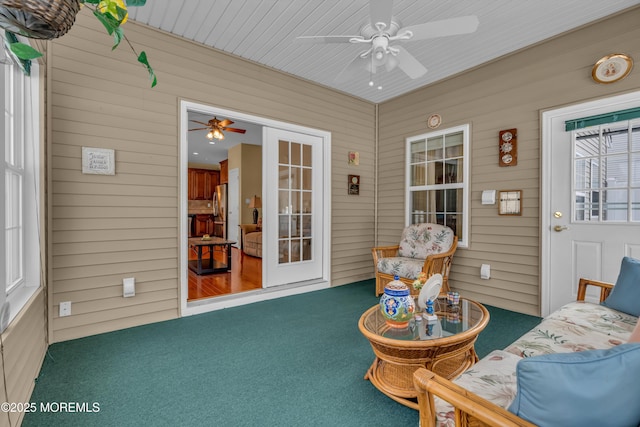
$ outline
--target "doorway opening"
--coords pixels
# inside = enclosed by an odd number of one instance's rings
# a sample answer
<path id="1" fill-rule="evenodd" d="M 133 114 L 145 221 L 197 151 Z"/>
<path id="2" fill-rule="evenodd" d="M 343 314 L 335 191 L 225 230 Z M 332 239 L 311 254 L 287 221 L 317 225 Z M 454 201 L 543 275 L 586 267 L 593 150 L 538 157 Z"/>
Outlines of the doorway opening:
<path id="1" fill-rule="evenodd" d="M 188 101 L 180 101 L 180 193 L 181 315 L 189 315 L 329 287 L 330 191 L 330 133 Z M 299 147 L 301 153 L 313 153 L 313 164 L 282 166 L 282 155 L 266 155 L 281 150 L 285 136 L 289 141 L 289 150 Z M 291 275 L 292 263 L 282 263 L 285 239 L 288 252 L 295 247 L 296 233 L 305 233 L 298 241 L 314 245 L 305 245 L 305 256 L 300 259 L 302 275 Z M 286 194 L 290 198 L 300 194 L 300 200 L 314 198 L 313 203 L 304 205 L 305 211 L 296 216 L 294 199 L 288 199 L 286 211 L 282 207 L 283 185 L 304 185 L 299 192 L 293 186 Z M 212 120 L 214 125 L 221 124 L 222 138 L 213 137 Z M 296 177 L 306 180 L 304 184 L 295 182 Z M 301 227 L 303 219 L 309 227 Z"/>

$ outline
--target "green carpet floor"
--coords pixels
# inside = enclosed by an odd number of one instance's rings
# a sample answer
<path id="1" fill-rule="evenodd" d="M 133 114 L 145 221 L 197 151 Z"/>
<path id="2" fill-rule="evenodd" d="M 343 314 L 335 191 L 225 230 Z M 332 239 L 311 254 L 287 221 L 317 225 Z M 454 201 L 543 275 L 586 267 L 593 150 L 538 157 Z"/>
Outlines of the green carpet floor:
<path id="1" fill-rule="evenodd" d="M 417 425 L 418 412 L 392 401 L 362 378 L 373 359 L 372 348 L 356 327 L 360 314 L 379 300 L 373 295 L 374 281 L 368 280 L 338 287 L 124 330 L 51 345 L 36 383 L 31 401 L 37 404 L 75 402 L 99 405 L 99 413 L 39 412 L 25 414 L 23 426 L 347 426 Z M 476 349 L 480 357 L 497 348 L 502 348 L 539 322 L 539 318 L 488 307 L 492 319 L 477 341 Z"/>

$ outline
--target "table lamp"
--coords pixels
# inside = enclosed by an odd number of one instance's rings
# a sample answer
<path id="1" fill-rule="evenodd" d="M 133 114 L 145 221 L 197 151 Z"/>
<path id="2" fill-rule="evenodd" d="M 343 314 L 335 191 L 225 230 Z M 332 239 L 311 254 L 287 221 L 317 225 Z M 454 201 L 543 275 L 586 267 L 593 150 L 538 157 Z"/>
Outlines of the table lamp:
<path id="1" fill-rule="evenodd" d="M 258 208 L 262 208 L 261 198 L 259 196 L 255 195 L 250 199 L 249 207 L 248 205 L 249 208 L 253 208 L 253 224 L 257 224 L 258 220 Z"/>

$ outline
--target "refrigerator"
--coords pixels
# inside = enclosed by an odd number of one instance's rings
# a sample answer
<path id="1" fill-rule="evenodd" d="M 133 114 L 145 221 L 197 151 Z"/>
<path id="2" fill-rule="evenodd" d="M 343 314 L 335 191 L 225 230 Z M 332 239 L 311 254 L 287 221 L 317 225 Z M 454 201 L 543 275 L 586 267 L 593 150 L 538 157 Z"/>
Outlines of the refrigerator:
<path id="1" fill-rule="evenodd" d="M 227 236 L 227 184 L 223 184 L 216 186 L 213 196 L 213 205 L 214 227 L 214 235 L 222 238 L 226 240 Z"/>

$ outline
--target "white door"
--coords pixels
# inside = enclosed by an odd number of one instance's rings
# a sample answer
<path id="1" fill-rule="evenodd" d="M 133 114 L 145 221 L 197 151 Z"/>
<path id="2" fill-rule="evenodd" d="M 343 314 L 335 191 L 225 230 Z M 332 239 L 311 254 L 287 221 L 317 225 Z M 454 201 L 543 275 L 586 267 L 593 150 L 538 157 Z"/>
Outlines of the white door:
<path id="1" fill-rule="evenodd" d="M 239 242 L 239 232 L 238 228 L 239 222 L 239 170 L 235 168 L 228 171 L 227 199 L 227 208 L 228 212 L 227 223 L 227 239 L 231 241 Z M 239 243 L 234 244 L 234 246 L 239 247 Z"/>
<path id="2" fill-rule="evenodd" d="M 264 216 L 263 244 L 266 248 L 263 252 L 263 263 L 265 264 L 263 286 L 267 287 L 299 282 L 322 280 L 324 263 L 323 238 L 324 210 L 323 195 L 323 139 L 315 136 L 265 127 L 263 148 L 265 177 L 263 210 Z"/>
<path id="3" fill-rule="evenodd" d="M 623 256 L 640 257 L 640 120 L 616 122 L 565 132 L 565 121 L 640 106 L 637 95 L 630 103 L 597 102 L 555 111 L 543 123 L 551 128 L 544 133 L 550 137 L 543 147 L 548 148 L 548 155 L 543 155 L 547 164 L 543 171 L 543 191 L 548 191 L 548 203 L 543 203 L 543 242 L 543 256 L 549 255 L 543 267 L 542 315 L 546 315 L 576 298 L 578 280 L 582 277 L 615 283 Z M 594 292 L 588 295 L 589 300 L 596 300 L 598 295 Z M 545 169 L 551 172 L 546 176 Z"/>

